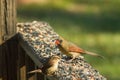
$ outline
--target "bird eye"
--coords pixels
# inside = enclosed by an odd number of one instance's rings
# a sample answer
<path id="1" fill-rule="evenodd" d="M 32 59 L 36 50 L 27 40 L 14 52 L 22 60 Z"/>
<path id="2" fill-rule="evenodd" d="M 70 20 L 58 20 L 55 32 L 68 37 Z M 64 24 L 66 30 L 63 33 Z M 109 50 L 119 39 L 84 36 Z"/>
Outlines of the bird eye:
<path id="1" fill-rule="evenodd" d="M 56 40 L 51 40 L 53 42 Z"/>
<path id="2" fill-rule="evenodd" d="M 60 40 L 60 44 L 61 43 L 64 41 Z"/>

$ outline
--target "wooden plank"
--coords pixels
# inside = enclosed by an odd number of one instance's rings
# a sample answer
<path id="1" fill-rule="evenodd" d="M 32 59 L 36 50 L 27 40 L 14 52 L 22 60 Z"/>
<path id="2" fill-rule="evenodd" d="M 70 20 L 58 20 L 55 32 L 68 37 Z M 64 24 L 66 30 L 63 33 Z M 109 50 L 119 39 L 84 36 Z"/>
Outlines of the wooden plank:
<path id="1" fill-rule="evenodd" d="M 7 28 L 6 33 L 6 35 L 12 35 L 12 34 L 16 33 L 16 28 L 15 24 L 16 20 L 16 11 L 13 12 L 13 10 L 16 10 L 13 8 L 16 8 L 16 5 L 12 5 L 15 4 L 16 0 L 5 0 L 6 9 L 5 12 L 5 16 L 6 20 L 5 18 L 6 26 L 5 27 Z M 10 34 L 8 34 L 8 33 L 9 33 Z"/>
<path id="2" fill-rule="evenodd" d="M 19 44 L 18 45 L 18 55 L 17 59 L 18 57 L 17 62 L 17 80 L 20 80 L 20 48 L 21 48 Z"/>
<path id="3" fill-rule="evenodd" d="M 8 64 L 8 71 L 9 79 L 12 80 L 16 80 L 17 78 L 17 57 L 18 53 L 17 55 L 18 50 L 17 45 L 18 47 L 17 43 L 19 42 L 16 41 L 16 37 L 18 36 L 14 36 L 14 37 L 7 41 L 10 41 L 6 43 L 8 43 L 7 47 L 8 46 L 9 55 L 7 52 L 7 56 L 9 56 L 7 58 L 8 62 L 7 60 Z M 11 75 L 11 73 L 12 73 L 12 74 Z"/>
<path id="4" fill-rule="evenodd" d="M 26 80 L 26 66 L 22 66 L 20 69 L 20 80 Z"/>
<path id="5" fill-rule="evenodd" d="M 20 45 L 26 52 L 27 55 L 26 55 L 27 57 L 26 57 L 27 72 L 35 69 L 35 65 L 38 66 L 39 68 L 43 66 L 43 64 L 40 62 L 39 57 L 35 54 L 35 51 L 21 37 L 19 37 L 19 43 L 20 43 Z M 39 80 L 40 79 L 40 77 L 42 77 L 42 76 L 40 76 L 40 74 L 37 74 L 37 73 L 36 74 L 30 74 L 30 75 L 27 75 L 28 80 Z M 29 58 L 28 57 L 29 56 Z M 28 56 L 27 56 L 28 55 Z M 32 60 L 31 59 L 32 59 Z"/>
<path id="6" fill-rule="evenodd" d="M 3 61 L 2 56 L 2 47 L 0 45 L 0 80 L 4 80 L 2 78 L 2 59 Z"/>
<path id="7" fill-rule="evenodd" d="M 2 41 L 2 0 L 0 0 L 0 80 L 3 80 L 3 75 L 2 77 L 3 68 L 2 70 L 3 66 L 2 68 L 3 64 L 2 66 L 3 59 L 2 52 L 2 45 L 1 47 Z"/>
<path id="8" fill-rule="evenodd" d="M 26 66 L 22 66 L 20 69 L 20 80 L 26 80 Z"/>
<path id="9" fill-rule="evenodd" d="M 6 44 L 2 44 L 1 49 L 2 47 L 1 53 L 2 51 L 2 57 L 1 55 L 2 59 L 2 67 L 1 65 L 2 69 L 2 77 L 1 75 L 2 80 L 8 80 L 7 73 L 7 67 L 8 69 L 6 62 L 7 64 L 6 51 Z M 4 54 L 3 52 L 4 50 Z"/>
<path id="10" fill-rule="evenodd" d="M 12 23 L 13 21 L 13 26 L 17 27 L 16 26 L 17 20 L 16 21 L 17 12 L 16 14 L 17 4 L 16 6 L 17 0 L 13 0 L 12 9 L 13 14 L 12 12 L 13 16 L 14 14 L 13 19 Z M 13 31 L 13 33 L 16 33 L 17 32 L 17 28 L 14 28 Z"/>
<path id="11" fill-rule="evenodd" d="M 17 40 L 12 38 L 16 33 L 16 17 L 15 13 L 16 15 L 16 11 L 15 7 L 16 9 L 15 3 L 16 5 L 15 1 L 17 0 L 0 0 L 0 80 L 14 80 L 18 79 L 16 77 L 17 73 L 16 75 L 16 69 L 17 53 Z M 5 39 L 3 38 L 7 38 L 7 40 Z M 14 9 L 14 13 L 13 11 Z"/>
<path id="12" fill-rule="evenodd" d="M 19 72 L 18 79 L 19 80 L 26 80 L 26 72 L 25 59 L 25 53 L 21 47 L 19 45 L 18 52 L 18 61 L 19 61 L 18 65 L 19 67 L 17 71 Z"/>
<path id="13" fill-rule="evenodd" d="M 40 61 L 39 57 L 35 54 L 35 51 L 23 40 L 20 36 L 19 39 L 20 44 L 22 47 L 30 57 L 39 68 L 41 68 L 43 65 Z"/>
<path id="14" fill-rule="evenodd" d="M 1 3 L 0 7 L 1 5 L 0 12 L 1 17 L 0 26 L 1 24 L 0 28 L 1 32 L 0 30 L 0 44 L 1 44 L 7 40 L 9 39 L 16 34 L 16 25 L 15 27 L 16 23 L 16 7 L 15 3 L 16 5 L 16 0 L 2 0 L 0 1 Z M 4 40 L 2 39 L 4 39 L 4 36 L 8 36 L 6 38 L 8 39 Z"/>
<path id="15" fill-rule="evenodd" d="M 25 54 L 26 56 L 25 60 L 27 68 L 27 72 L 28 72 L 35 69 L 35 67 L 36 67 L 34 63 L 27 54 Z M 36 74 L 27 74 L 27 79 L 30 80 L 36 80 Z"/>
<path id="16" fill-rule="evenodd" d="M 0 77 L 2 78 L 0 79 L 7 80 L 16 80 L 16 74 L 17 76 L 16 69 L 16 65 L 17 61 L 16 63 L 17 59 L 17 54 L 14 53 L 17 53 L 17 47 L 16 49 L 17 45 L 16 46 L 17 43 L 15 39 L 14 41 L 13 37 L 11 40 L 9 40 L 5 43 L 0 46 L 0 53 L 1 51 L 0 56 L 1 62 L 0 66 L 1 72 L 2 73 Z M 8 53 L 9 50 L 9 55 Z"/>
<path id="17" fill-rule="evenodd" d="M 3 42 L 2 37 L 4 33 L 4 30 L 3 29 L 5 24 L 4 23 L 4 3 L 3 5 L 4 1 L 2 0 L 0 0 L 0 46 Z"/>
<path id="18" fill-rule="evenodd" d="M 19 48 L 18 53 L 19 51 L 18 56 L 18 67 L 17 70 L 18 68 L 17 72 L 18 74 L 17 77 L 18 75 L 17 80 L 36 80 L 36 74 L 34 74 L 28 75 L 27 72 L 28 72 L 35 69 L 35 64 L 34 63 L 26 53 L 23 48 L 19 45 L 19 46 L 18 50 Z"/>
<path id="19" fill-rule="evenodd" d="M 2 0 L 0 0 L 0 27 L 1 25 L 0 30 L 0 44 L 2 44 Z"/>

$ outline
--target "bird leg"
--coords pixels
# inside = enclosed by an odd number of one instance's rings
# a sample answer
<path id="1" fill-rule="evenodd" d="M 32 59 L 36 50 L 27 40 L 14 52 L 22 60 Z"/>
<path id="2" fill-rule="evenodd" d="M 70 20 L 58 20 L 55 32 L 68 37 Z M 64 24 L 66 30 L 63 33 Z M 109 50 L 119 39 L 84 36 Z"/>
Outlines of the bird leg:
<path id="1" fill-rule="evenodd" d="M 83 59 L 84 57 L 80 55 L 80 53 L 73 52 L 69 52 L 71 59 L 68 61 L 70 62 L 75 59 L 79 57 Z"/>

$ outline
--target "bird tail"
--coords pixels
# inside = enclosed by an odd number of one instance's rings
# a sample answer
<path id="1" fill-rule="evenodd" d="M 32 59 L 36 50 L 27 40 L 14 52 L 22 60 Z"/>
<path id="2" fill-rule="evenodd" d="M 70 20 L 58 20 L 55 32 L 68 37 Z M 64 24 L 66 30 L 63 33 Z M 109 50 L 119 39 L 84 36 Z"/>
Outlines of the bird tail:
<path id="1" fill-rule="evenodd" d="M 42 73 L 42 70 L 41 69 L 38 69 L 28 72 L 28 74 L 35 73 Z"/>
<path id="2" fill-rule="evenodd" d="M 104 59 L 104 57 L 96 53 L 90 52 L 89 51 L 85 51 L 85 53 L 90 55 L 99 57 Z"/>

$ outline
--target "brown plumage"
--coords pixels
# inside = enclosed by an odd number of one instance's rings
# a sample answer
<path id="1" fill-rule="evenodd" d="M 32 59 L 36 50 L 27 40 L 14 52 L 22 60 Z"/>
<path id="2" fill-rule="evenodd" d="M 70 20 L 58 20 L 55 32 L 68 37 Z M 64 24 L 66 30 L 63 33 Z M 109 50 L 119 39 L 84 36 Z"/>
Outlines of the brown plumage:
<path id="1" fill-rule="evenodd" d="M 58 68 L 58 62 L 60 61 L 60 57 L 58 56 L 52 56 L 48 61 L 43 67 L 42 69 L 39 69 L 28 72 L 29 74 L 32 73 L 42 73 L 46 75 L 50 75 L 54 74 L 55 70 L 56 72 Z"/>
<path id="2" fill-rule="evenodd" d="M 59 47 L 60 51 L 68 56 L 72 57 L 72 59 L 73 59 L 81 55 L 82 54 L 88 54 L 94 56 L 102 57 L 103 59 L 103 57 L 95 53 L 84 50 L 73 43 L 68 41 L 61 37 L 60 38 L 60 39 L 55 40 L 55 44 Z"/>

